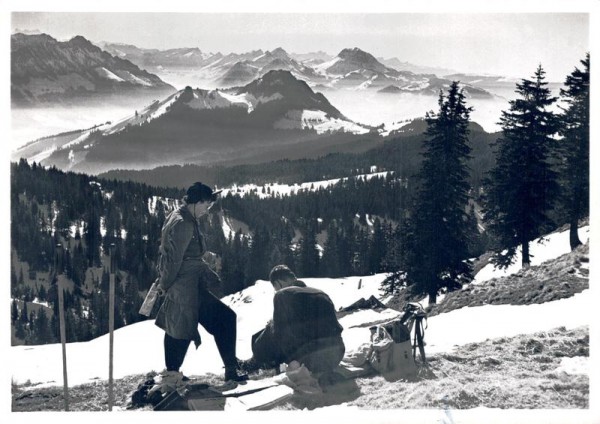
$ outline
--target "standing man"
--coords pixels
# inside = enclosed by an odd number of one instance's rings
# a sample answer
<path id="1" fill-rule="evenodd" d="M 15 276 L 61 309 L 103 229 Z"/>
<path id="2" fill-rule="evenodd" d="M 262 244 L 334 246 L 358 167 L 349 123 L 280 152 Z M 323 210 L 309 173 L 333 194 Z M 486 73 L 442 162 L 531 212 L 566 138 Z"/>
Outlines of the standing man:
<path id="1" fill-rule="evenodd" d="M 197 327 L 199 323 L 213 336 L 225 367 L 225 380 L 242 381 L 248 379 L 247 375 L 239 375 L 237 371 L 236 342 L 237 314 L 207 290 L 207 286 L 220 278 L 207 264 L 203 257 L 207 253 L 203 234 L 199 231 L 198 220 L 207 214 L 216 200 L 220 191 L 215 192 L 207 185 L 197 182 L 188 188 L 183 205 L 171 213 L 167 218 L 162 228 L 161 241 L 157 268 L 159 275 L 159 291 L 165 292 L 165 298 L 154 323 L 165 331 L 164 348 L 166 369 L 162 374 L 162 383 L 167 386 L 176 387 L 184 377 L 179 370 L 182 365 L 190 343 L 193 339 L 197 349 L 201 342 L 200 335 Z"/>
<path id="2" fill-rule="evenodd" d="M 275 290 L 273 318 L 265 328 L 252 337 L 253 360 L 260 364 L 275 366 L 295 360 L 304 365 L 313 373 L 321 376 L 333 372 L 337 367 L 345 354 L 345 347 L 341 335 L 343 328 L 337 320 L 334 306 L 328 295 L 320 290 L 308 287 L 285 265 L 278 265 L 271 270 L 269 278 Z"/>

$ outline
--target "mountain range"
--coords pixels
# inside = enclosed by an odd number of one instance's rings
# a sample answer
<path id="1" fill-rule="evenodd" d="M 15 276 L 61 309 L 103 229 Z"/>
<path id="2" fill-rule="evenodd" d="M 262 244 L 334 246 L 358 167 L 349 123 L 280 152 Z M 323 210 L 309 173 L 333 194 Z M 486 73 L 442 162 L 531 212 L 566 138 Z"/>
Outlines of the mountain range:
<path id="1" fill-rule="evenodd" d="M 374 128 L 353 122 L 332 105 L 323 94 L 316 93 L 303 81 L 297 79 L 288 71 L 274 70 L 244 86 L 225 90 L 183 89 L 160 101 L 156 101 L 121 121 L 107 123 L 84 130 L 44 138 L 28 144 L 14 152 L 14 159 L 23 157 L 45 165 L 54 165 L 61 169 L 93 173 L 104 172 L 111 169 L 147 169 L 162 165 L 181 164 L 202 164 L 232 162 L 268 154 L 280 159 L 297 147 L 305 154 L 322 152 L 344 143 L 355 143 L 360 138 L 378 138 Z"/>
<path id="2" fill-rule="evenodd" d="M 78 99 L 85 104 L 99 98 L 107 108 L 117 96 L 126 97 L 135 105 L 124 119 L 90 123 L 85 129 L 43 137 L 18 148 L 13 154 L 13 161 L 23 158 L 60 169 L 96 174 L 118 169 L 143 170 L 162 166 L 192 164 L 196 165 L 254 163 L 258 161 L 308 158 L 335 152 L 363 152 L 382 142 L 380 135 L 388 135 L 395 127 L 362 124 L 344 114 L 327 98 L 337 93 L 348 93 L 354 102 L 361 102 L 361 93 L 369 93 L 383 103 L 398 94 L 413 95 L 435 102 L 439 93 L 447 88 L 452 81 L 432 74 L 418 74 L 408 70 L 398 70 L 386 65 L 369 53 L 357 48 L 343 49 L 335 58 L 321 51 L 300 55 L 288 54 L 282 47 L 269 51 L 257 50 L 241 54 L 206 53 L 197 48 L 163 50 L 145 49 L 123 44 L 103 44 L 104 51 L 80 35 L 63 43 L 45 34 L 12 34 L 12 80 L 13 104 L 64 104 Z M 155 75 L 139 68 L 145 66 L 157 69 L 192 69 L 213 80 L 219 89 L 193 88 L 193 82 L 178 91 Z M 462 84 L 467 97 L 483 99 L 494 97 L 491 93 L 475 85 L 479 81 L 493 85 L 492 76 L 486 80 L 472 76 L 455 74 L 469 83 Z"/>
<path id="3" fill-rule="evenodd" d="M 84 100 L 88 104 L 95 100 L 106 101 L 110 98 L 116 99 L 134 96 L 152 98 L 160 97 L 175 91 L 174 87 L 164 82 L 157 76 L 146 71 L 129 61 L 112 55 L 96 46 L 82 36 L 77 36 L 67 41 L 61 42 L 46 34 L 26 34 L 19 33 L 11 35 L 11 100 L 13 106 L 60 105 L 76 104 Z"/>
<path id="4" fill-rule="evenodd" d="M 102 47 L 112 54 L 132 61 L 140 66 L 147 66 L 158 74 L 170 69 L 193 68 L 193 77 L 216 87 L 227 88 L 246 84 L 272 70 L 286 70 L 316 89 L 323 90 L 350 89 L 354 90 L 381 89 L 390 86 L 397 87 L 398 92 L 406 93 L 438 95 L 440 90 L 448 87 L 452 80 L 436 76 L 433 72 L 423 73 L 422 70 L 452 72 L 439 68 L 426 68 L 399 61 L 397 58 L 388 59 L 385 64 L 369 53 L 356 47 L 343 49 L 337 56 L 331 56 L 321 51 L 313 53 L 299 54 L 289 53 L 280 47 L 270 51 L 256 50 L 239 54 L 204 53 L 197 49 L 177 49 L 167 50 L 143 49 L 129 45 L 102 43 Z M 492 94 L 474 84 L 463 84 L 467 97 L 492 98 Z"/>

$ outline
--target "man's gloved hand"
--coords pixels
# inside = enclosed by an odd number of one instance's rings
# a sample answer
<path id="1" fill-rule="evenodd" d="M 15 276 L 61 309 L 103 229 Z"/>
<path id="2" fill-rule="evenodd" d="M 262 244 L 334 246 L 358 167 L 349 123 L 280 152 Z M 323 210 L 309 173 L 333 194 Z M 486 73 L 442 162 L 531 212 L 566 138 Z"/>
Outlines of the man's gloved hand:
<path id="1" fill-rule="evenodd" d="M 161 286 L 163 285 L 158 284 L 157 288 L 157 292 L 159 297 L 163 297 L 166 293 L 166 290 Z"/>

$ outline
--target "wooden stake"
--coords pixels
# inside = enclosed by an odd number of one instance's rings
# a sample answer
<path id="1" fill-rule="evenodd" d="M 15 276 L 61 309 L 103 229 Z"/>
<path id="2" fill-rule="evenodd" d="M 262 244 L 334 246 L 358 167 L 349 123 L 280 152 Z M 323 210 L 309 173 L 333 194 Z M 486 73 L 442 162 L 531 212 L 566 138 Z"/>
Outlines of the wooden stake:
<path id="1" fill-rule="evenodd" d="M 109 411 L 112 411 L 114 401 L 113 386 L 113 363 L 114 341 L 114 324 L 115 302 L 115 266 L 114 249 L 115 245 L 111 244 L 109 249 L 110 253 L 110 268 L 109 291 L 109 370 L 108 393 L 108 407 Z"/>
<path id="2" fill-rule="evenodd" d="M 64 310 L 64 299 L 62 279 L 58 277 L 63 273 L 62 267 L 63 263 L 63 248 L 61 244 L 57 245 L 56 271 L 57 284 L 59 308 L 59 315 L 60 335 L 62 347 L 63 373 L 63 386 L 65 411 L 69 411 L 68 377 L 67 372 L 66 341 L 66 334 Z"/>

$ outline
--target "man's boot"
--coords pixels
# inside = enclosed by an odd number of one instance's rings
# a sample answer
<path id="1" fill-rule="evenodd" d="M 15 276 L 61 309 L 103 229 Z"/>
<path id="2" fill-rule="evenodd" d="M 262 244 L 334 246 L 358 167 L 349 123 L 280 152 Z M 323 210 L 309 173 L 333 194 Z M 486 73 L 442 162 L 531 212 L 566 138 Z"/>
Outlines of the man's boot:
<path id="1" fill-rule="evenodd" d="M 248 380 L 248 375 L 244 373 L 245 374 L 238 374 L 237 367 L 226 367 L 225 374 L 225 380 L 228 381 L 234 381 L 239 382 Z"/>

